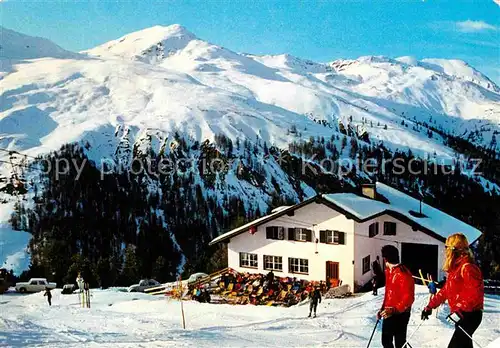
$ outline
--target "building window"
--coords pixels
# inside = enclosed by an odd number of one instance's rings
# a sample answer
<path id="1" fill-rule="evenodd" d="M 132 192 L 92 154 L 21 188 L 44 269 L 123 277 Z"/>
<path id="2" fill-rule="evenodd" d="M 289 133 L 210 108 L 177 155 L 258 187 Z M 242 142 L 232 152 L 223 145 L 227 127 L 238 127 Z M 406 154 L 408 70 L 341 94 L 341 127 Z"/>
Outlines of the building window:
<path id="1" fill-rule="evenodd" d="M 320 241 L 321 243 L 345 245 L 345 232 L 330 230 L 321 230 L 320 233 Z"/>
<path id="2" fill-rule="evenodd" d="M 248 253 L 240 252 L 240 267 L 256 268 L 258 267 L 258 263 L 257 254 Z"/>
<path id="3" fill-rule="evenodd" d="M 309 230 L 301 228 L 296 228 L 295 231 L 295 240 L 298 241 L 307 241 L 308 232 Z"/>
<path id="4" fill-rule="evenodd" d="M 379 223 L 377 222 L 373 223 L 369 226 L 369 237 L 371 238 L 379 234 Z"/>
<path id="5" fill-rule="evenodd" d="M 282 257 L 278 256 L 274 256 L 264 255 L 264 269 L 267 270 L 282 271 L 283 267 L 282 262 L 283 264 Z"/>
<path id="6" fill-rule="evenodd" d="M 370 255 L 362 259 L 362 274 L 364 274 L 370 271 Z"/>
<path id="7" fill-rule="evenodd" d="M 384 222 L 384 235 L 396 235 L 396 223 L 394 222 Z"/>
<path id="8" fill-rule="evenodd" d="M 289 240 L 302 241 L 307 242 L 311 242 L 312 240 L 312 230 L 307 229 L 303 228 L 289 228 Z"/>
<path id="9" fill-rule="evenodd" d="M 268 226 L 270 227 L 266 227 L 266 238 L 268 239 L 283 240 L 284 238 L 285 232 L 285 228 L 280 226 Z"/>
<path id="10" fill-rule="evenodd" d="M 292 273 L 297 273 L 308 274 L 308 260 L 306 259 L 293 258 L 289 258 L 289 272 Z"/>

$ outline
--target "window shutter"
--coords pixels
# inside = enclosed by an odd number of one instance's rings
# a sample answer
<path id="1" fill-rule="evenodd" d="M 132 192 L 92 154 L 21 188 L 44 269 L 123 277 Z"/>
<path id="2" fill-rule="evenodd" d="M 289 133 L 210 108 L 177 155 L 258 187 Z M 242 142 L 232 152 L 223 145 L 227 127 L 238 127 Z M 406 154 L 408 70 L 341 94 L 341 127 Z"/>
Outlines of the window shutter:
<path id="1" fill-rule="evenodd" d="M 326 243 L 326 232 L 325 230 L 321 230 L 320 233 L 320 243 Z"/>
<path id="2" fill-rule="evenodd" d="M 272 227 L 266 227 L 266 238 L 268 239 L 272 239 Z"/>
<path id="3" fill-rule="evenodd" d="M 295 240 L 295 228 L 288 228 L 288 239 L 291 240 Z"/>
<path id="4" fill-rule="evenodd" d="M 338 243 L 342 245 L 345 245 L 345 233 L 343 232 L 337 232 L 339 235 L 338 239 L 339 241 Z"/>
<path id="5" fill-rule="evenodd" d="M 312 240 L 312 231 L 310 230 L 306 230 L 306 240 L 307 242 L 311 242 Z"/>
<path id="6" fill-rule="evenodd" d="M 278 230 L 278 239 L 280 240 L 284 240 L 284 238 L 285 228 L 283 227 L 279 227 Z"/>

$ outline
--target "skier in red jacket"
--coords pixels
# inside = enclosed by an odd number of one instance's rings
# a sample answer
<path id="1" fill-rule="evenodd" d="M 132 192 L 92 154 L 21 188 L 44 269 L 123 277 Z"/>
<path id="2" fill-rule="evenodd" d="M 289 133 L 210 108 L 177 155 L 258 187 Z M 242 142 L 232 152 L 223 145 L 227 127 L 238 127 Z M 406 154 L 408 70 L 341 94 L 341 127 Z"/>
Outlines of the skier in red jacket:
<path id="1" fill-rule="evenodd" d="M 399 264 L 399 252 L 397 248 L 391 245 L 387 245 L 382 248 L 382 255 L 386 268 L 385 272 L 386 280 L 384 301 L 381 308 L 377 314 L 378 319 L 383 318 L 382 333 L 382 344 L 384 348 L 400 348 L 406 343 L 407 327 L 410 317 L 411 307 L 414 301 L 414 292 L 415 284 L 411 272 L 403 265 Z"/>
<path id="2" fill-rule="evenodd" d="M 482 274 L 478 266 L 474 263 L 474 259 L 466 237 L 461 232 L 448 237 L 445 244 L 445 258 L 443 270 L 449 273 L 445 284 L 441 290 L 431 299 L 429 303 L 422 312 L 422 320 L 426 320 L 435 308 L 447 300 L 450 308 L 450 314 L 449 319 L 455 322 L 455 331 L 447 348 L 463 347 L 464 348 L 473 348 L 473 342 L 461 329 L 465 330 L 470 337 L 479 326 L 482 320 L 482 312 L 484 305 L 484 286 Z"/>

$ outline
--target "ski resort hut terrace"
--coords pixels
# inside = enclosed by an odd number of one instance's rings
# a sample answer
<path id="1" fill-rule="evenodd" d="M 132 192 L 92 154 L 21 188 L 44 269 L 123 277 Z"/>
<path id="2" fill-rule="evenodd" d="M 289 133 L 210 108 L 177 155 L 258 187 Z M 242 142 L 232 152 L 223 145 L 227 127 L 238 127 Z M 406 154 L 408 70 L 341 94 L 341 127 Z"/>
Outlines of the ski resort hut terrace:
<path id="1" fill-rule="evenodd" d="M 223 234 L 212 240 L 210 244 L 223 242 L 228 244 L 228 266 L 240 272 L 261 273 L 272 271 L 279 277 L 293 277 L 314 281 L 324 280 L 331 284 L 339 283 L 348 284 L 353 292 L 370 282 L 374 275 L 373 264 L 377 259 L 381 262 L 380 250 L 383 245 L 390 244 L 398 248 L 402 262 L 406 264 L 416 277 L 420 269 L 424 275 L 430 274 L 434 280 L 441 280 L 444 275 L 441 269 L 443 258 L 444 242 L 449 235 L 458 232 L 465 234 L 472 245 L 482 235 L 479 230 L 390 186 L 377 182 L 376 184 L 363 186 L 361 194 L 347 193 L 325 194 L 315 196 L 293 206 L 279 207 L 269 214 Z"/>

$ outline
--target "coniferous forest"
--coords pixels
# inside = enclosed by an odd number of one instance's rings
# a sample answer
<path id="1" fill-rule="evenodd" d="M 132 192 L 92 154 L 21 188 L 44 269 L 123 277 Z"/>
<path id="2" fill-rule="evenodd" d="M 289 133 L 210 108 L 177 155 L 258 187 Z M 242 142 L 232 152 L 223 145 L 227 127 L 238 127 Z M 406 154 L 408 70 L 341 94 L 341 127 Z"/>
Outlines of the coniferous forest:
<path id="1" fill-rule="evenodd" d="M 293 143 L 284 151 L 258 141 L 232 141 L 224 136 L 216 136 L 214 142 L 200 143 L 175 135 L 176 148 L 157 154 L 151 151 L 143 153 L 134 148 L 130 169 L 102 174 L 97 165 L 86 157 L 85 146 L 71 144 L 38 160 L 38 184 L 33 186 L 34 196 L 32 204 L 19 200 L 11 220 L 13 228 L 27 230 L 33 235 L 29 248 L 33 265 L 21 277 L 44 276 L 59 284 L 72 282 L 80 270 L 92 286 L 130 285 L 142 278 L 154 278 L 161 282 L 174 280 L 178 273 L 185 277 L 195 272 L 212 272 L 226 266 L 225 246 L 207 246 L 217 235 L 266 213 L 277 206 L 297 203 L 306 197 L 302 183 L 311 187 L 318 193 L 359 192 L 359 184 L 376 180 L 386 183 L 478 228 L 484 233 L 475 249 L 484 272 L 490 278 L 500 279 L 500 195 L 489 187 L 500 182 L 498 170 L 500 163 L 497 155 L 450 138 L 450 146 L 460 147 L 461 152 L 483 158 L 478 168 L 490 182 L 465 172 L 472 165 L 449 167 L 441 166 L 431 158 L 416 159 L 411 152 L 390 152 L 382 146 L 359 140 L 354 137 L 334 136 L 330 139 L 319 138 Z M 342 164 L 339 160 L 347 157 L 357 164 L 371 158 L 377 164 L 368 171 L 356 166 L 344 175 L 338 175 Z M 57 176 L 46 167 L 54 167 L 62 158 L 78 165 L 68 167 L 67 174 Z M 404 168 L 432 168 L 420 175 L 394 170 L 395 159 Z M 183 164 L 170 171 L 160 171 L 164 158 Z M 156 170 L 155 175 L 135 168 L 138 163 L 148 163 L 148 167 Z M 207 169 L 206 163 L 213 163 L 217 163 Z M 247 197 L 241 193 L 252 191 Z M 82 172 L 77 172 L 83 163 Z"/>

